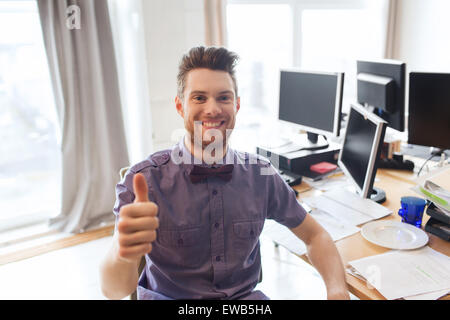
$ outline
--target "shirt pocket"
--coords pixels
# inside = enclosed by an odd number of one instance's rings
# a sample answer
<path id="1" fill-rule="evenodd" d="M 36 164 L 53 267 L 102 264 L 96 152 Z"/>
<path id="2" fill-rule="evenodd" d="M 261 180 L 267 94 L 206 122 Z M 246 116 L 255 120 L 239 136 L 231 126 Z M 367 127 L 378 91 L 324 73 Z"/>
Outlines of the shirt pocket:
<path id="1" fill-rule="evenodd" d="M 239 221 L 233 222 L 233 232 L 234 236 L 233 243 L 233 249 L 232 251 L 237 263 L 241 265 L 245 268 L 251 266 L 255 260 L 258 256 L 259 252 L 259 237 L 262 231 L 264 224 L 264 219 L 257 220 L 247 221 Z"/>
<path id="2" fill-rule="evenodd" d="M 173 247 L 189 247 L 193 246 L 198 245 L 201 240 L 202 234 L 201 235 L 202 228 L 196 227 L 197 228 L 192 228 L 184 230 L 159 230 L 159 239 L 161 244 L 166 246 Z"/>
<path id="3" fill-rule="evenodd" d="M 166 230 L 157 230 L 157 242 L 150 254 L 150 257 L 154 263 L 167 266 L 169 265 L 175 268 L 195 268 L 199 267 L 207 261 L 207 255 L 204 254 L 208 252 L 205 247 L 206 240 L 205 237 L 205 230 L 201 227 L 194 227 L 188 229 Z"/>
<path id="4" fill-rule="evenodd" d="M 239 238 L 240 239 L 250 239 L 259 238 L 259 236 L 262 231 L 263 226 L 264 224 L 264 220 L 253 220 L 255 221 L 250 221 L 234 222 L 233 225 L 233 229 L 235 236 Z"/>

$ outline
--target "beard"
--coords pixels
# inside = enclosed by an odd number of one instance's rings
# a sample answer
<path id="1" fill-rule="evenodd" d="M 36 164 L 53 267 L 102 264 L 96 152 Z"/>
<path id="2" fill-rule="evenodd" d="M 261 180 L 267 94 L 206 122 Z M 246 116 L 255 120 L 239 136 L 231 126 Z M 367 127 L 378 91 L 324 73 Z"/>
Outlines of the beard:
<path id="1" fill-rule="evenodd" d="M 235 121 L 234 119 L 228 119 L 221 128 L 217 128 L 205 129 L 201 121 L 194 121 L 189 123 L 185 123 L 188 139 L 193 147 L 197 158 L 203 159 L 207 164 L 222 163 L 230 136 L 234 127 Z M 197 154 L 201 152 L 201 155 Z"/>

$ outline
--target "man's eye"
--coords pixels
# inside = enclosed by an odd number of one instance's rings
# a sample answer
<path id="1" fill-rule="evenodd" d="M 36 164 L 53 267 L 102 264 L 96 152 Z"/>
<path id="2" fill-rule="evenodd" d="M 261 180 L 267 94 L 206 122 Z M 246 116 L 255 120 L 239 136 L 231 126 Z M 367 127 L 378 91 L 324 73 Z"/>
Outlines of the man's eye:
<path id="1" fill-rule="evenodd" d="M 195 96 L 194 95 L 193 100 L 197 102 L 202 102 L 206 100 L 207 99 L 203 96 Z"/>
<path id="2" fill-rule="evenodd" d="M 227 96 L 223 96 L 219 97 L 220 102 L 221 101 L 225 101 L 226 102 L 231 100 L 231 97 Z"/>

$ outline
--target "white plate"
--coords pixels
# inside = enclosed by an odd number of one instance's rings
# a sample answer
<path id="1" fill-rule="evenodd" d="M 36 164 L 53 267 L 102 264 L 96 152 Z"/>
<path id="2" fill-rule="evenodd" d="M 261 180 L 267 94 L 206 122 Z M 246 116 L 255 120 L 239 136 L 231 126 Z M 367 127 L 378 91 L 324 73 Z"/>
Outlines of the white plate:
<path id="1" fill-rule="evenodd" d="M 414 249 L 422 247 L 428 243 L 428 235 L 423 230 L 409 224 L 396 221 L 384 220 L 376 221 L 365 224 L 361 229 L 362 236 L 367 240 L 377 245 L 388 248 L 395 249 Z"/>

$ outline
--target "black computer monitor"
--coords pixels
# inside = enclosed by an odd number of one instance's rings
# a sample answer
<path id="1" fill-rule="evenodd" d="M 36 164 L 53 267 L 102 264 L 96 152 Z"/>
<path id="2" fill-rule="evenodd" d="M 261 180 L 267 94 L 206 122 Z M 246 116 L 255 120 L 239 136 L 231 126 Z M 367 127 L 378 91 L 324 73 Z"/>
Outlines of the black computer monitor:
<path id="1" fill-rule="evenodd" d="M 438 148 L 443 150 L 450 149 L 450 73 L 431 73 L 411 72 L 409 79 L 409 106 L 408 129 L 408 143 L 411 144 Z"/>
<path id="2" fill-rule="evenodd" d="M 369 61 L 363 61 L 357 61 L 357 99 L 358 103 L 373 111 L 376 114 L 387 122 L 388 127 L 403 132 L 405 129 L 405 94 L 406 64 L 395 60 Z"/>
<path id="3" fill-rule="evenodd" d="M 350 110 L 342 148 L 339 155 L 338 164 L 343 171 L 345 175 L 349 177 L 352 183 L 361 197 L 368 198 L 380 203 L 385 201 L 386 197 L 384 191 L 373 187 L 374 182 L 377 169 L 377 165 L 386 129 L 386 122 L 382 119 L 361 106 L 356 104 L 352 104 Z"/>
<path id="4" fill-rule="evenodd" d="M 323 148 L 329 146 L 318 143 L 318 135 L 331 136 L 339 136 L 344 78 L 344 73 L 309 72 L 305 71 L 284 69 L 280 71 L 279 112 L 279 120 L 288 122 L 299 126 L 308 133 L 308 145 L 304 149 L 312 150 Z"/>

